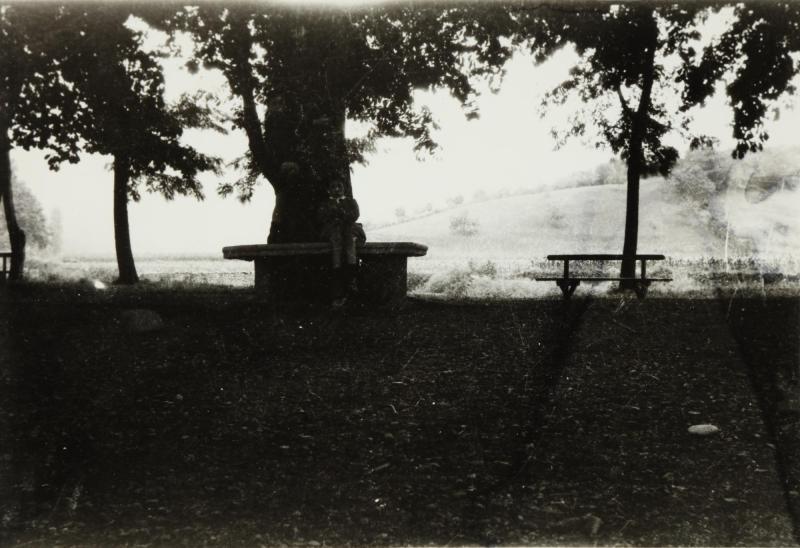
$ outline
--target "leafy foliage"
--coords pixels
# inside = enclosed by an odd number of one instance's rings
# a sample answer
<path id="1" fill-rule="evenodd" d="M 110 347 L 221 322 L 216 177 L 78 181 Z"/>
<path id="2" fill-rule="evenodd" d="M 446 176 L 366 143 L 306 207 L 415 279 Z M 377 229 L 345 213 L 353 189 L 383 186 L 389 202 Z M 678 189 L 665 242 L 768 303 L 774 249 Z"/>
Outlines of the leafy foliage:
<path id="1" fill-rule="evenodd" d="M 571 116 L 567 129 L 553 131 L 560 143 L 571 137 L 582 137 L 596 129 L 598 139 L 594 144 L 607 147 L 627 161 L 641 142 L 641 175 L 668 174 L 678 158 L 678 150 L 663 143 L 663 138 L 673 130 L 684 131 L 689 123 L 686 118 L 677 117 L 666 105 L 666 100 L 680 78 L 685 65 L 692 62 L 697 54 L 691 44 L 700 37 L 697 26 L 707 14 L 691 7 L 637 5 L 601 6 L 563 15 L 559 27 L 552 22 L 547 35 L 532 45 L 537 52 L 558 45 L 572 44 L 580 58 L 570 72 L 569 78 L 545 96 L 543 106 L 563 105 L 571 99 L 578 99 L 583 104 Z"/>
<path id="2" fill-rule="evenodd" d="M 769 111 L 779 98 L 795 91 L 792 81 L 800 69 L 797 54 L 800 50 L 800 5 L 793 2 L 758 2 L 736 4 L 733 23 L 717 42 L 706 47 L 701 62 L 687 70 L 685 77 L 687 84 L 684 95 L 685 107 L 701 103 L 714 93 L 716 81 L 727 79 L 727 91 L 734 114 L 733 135 L 737 142 L 733 155 L 740 159 L 748 153 L 760 151 L 769 137 L 763 122 Z"/>
<path id="3" fill-rule="evenodd" d="M 241 180 L 220 187 L 223 195 L 236 191 L 247 200 L 259 175 L 265 176 L 278 189 L 287 180 L 285 162 L 310 169 L 309 178 L 324 178 L 324 172 L 348 170 L 350 163 L 362 161 L 377 137 L 412 137 L 419 152 L 432 151 L 436 146 L 431 132 L 436 126 L 431 112 L 414 105 L 415 89 L 446 88 L 474 115 L 475 77 L 496 78 L 513 48 L 501 36 L 513 34 L 516 23 L 510 12 L 500 6 L 419 6 L 401 5 L 347 9 L 295 9 L 274 6 L 259 8 L 248 5 L 202 5 L 183 10 L 178 17 L 166 23 L 169 28 L 191 32 L 197 45 L 190 68 L 203 67 L 220 70 L 226 77 L 233 95 L 242 101 L 233 123 L 247 133 L 249 142 L 248 158 L 241 163 L 247 173 Z M 329 126 L 335 127 L 333 133 L 343 133 L 344 113 L 349 119 L 367 122 L 372 126 L 366 138 L 347 140 L 343 151 L 332 141 Z"/>
<path id="4" fill-rule="evenodd" d="M 19 146 L 25 149 L 36 148 L 48 149 L 52 166 L 56 162 L 67 160 L 75 163 L 78 158 L 78 136 L 74 122 L 78 107 L 71 89 L 60 76 L 53 52 L 59 41 L 54 34 L 42 30 L 56 28 L 57 12 L 50 7 L 39 5 L 12 4 L 0 7 L 0 122 L 4 140 L 8 130 L 9 146 Z"/>
<path id="5" fill-rule="evenodd" d="M 219 161 L 183 144 L 181 138 L 185 126 L 219 129 L 220 125 L 211 115 L 211 109 L 203 103 L 209 96 L 185 97 L 171 110 L 164 100 L 164 76 L 157 55 L 143 48 L 143 34 L 128 27 L 129 11 L 116 6 L 96 7 L 90 11 L 68 5 L 60 10 L 61 74 L 76 95 L 77 109 L 74 115 L 82 149 L 90 153 L 107 154 L 127 159 L 133 181 L 142 180 L 147 191 L 158 192 L 169 199 L 178 194 L 204 197 L 197 176 L 201 171 L 217 171 Z M 130 197 L 138 199 L 140 194 L 134 183 L 129 188 Z"/>

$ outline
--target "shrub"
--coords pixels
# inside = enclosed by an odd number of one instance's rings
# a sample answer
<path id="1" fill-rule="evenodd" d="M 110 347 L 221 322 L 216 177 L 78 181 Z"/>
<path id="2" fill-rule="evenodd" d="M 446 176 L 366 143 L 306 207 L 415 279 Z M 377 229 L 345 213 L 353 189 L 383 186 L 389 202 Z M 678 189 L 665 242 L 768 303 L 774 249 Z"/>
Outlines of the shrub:
<path id="1" fill-rule="evenodd" d="M 473 236 L 477 234 L 479 224 L 477 220 L 470 218 L 468 214 L 465 212 L 450 218 L 450 232 L 459 236 Z"/>
<path id="2" fill-rule="evenodd" d="M 447 199 L 447 205 L 452 208 L 462 204 L 464 201 L 464 199 L 462 195 L 458 195 Z"/>
<path id="3" fill-rule="evenodd" d="M 495 264 L 491 261 L 487 261 L 482 264 L 477 264 L 470 260 L 468 266 L 470 273 L 477 276 L 481 276 L 493 279 L 497 278 L 497 268 Z"/>
<path id="4" fill-rule="evenodd" d="M 484 294 L 488 292 L 485 288 L 487 283 L 491 285 L 497 276 L 497 267 L 491 260 L 481 264 L 470 261 L 466 269 L 462 267 L 452 269 L 446 272 L 430 276 L 423 289 L 427 292 L 441 294 L 450 298 L 462 298 L 474 296 L 476 287 L 484 287 L 477 293 Z"/>
<path id="5" fill-rule="evenodd" d="M 564 213 L 557 209 L 553 208 L 548 211 L 547 217 L 547 221 L 549 226 L 555 229 L 563 229 L 567 227 L 566 217 Z"/>
<path id="6" fill-rule="evenodd" d="M 420 288 L 426 284 L 431 277 L 431 274 L 426 274 L 411 272 L 407 273 L 407 287 L 409 291 L 413 291 Z"/>
<path id="7" fill-rule="evenodd" d="M 451 298 L 462 298 L 467 296 L 472 282 L 472 275 L 469 270 L 459 269 L 453 269 L 444 273 L 438 273 L 431 276 L 425 287 L 426 291 L 431 293 L 442 294 Z"/>

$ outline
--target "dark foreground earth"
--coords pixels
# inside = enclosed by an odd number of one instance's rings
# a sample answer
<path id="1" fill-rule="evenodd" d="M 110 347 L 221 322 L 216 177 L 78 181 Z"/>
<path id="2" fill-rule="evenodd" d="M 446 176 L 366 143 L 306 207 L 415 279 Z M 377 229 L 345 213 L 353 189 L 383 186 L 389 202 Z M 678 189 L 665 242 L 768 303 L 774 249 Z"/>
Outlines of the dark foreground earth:
<path id="1" fill-rule="evenodd" d="M 437 544 L 792 545 L 798 541 L 800 466 L 798 379 L 800 308 L 798 298 L 721 296 L 717 299 L 670 299 L 576 298 L 568 304 L 553 300 L 496 303 L 438 303 L 412 300 L 400 310 L 277 310 L 246 291 L 94 291 L 33 285 L 8 288 L 0 297 L 0 543 L 7 546 L 100 545 L 412 545 Z M 140 332 L 127 310 L 154 310 L 164 321 L 160 328 Z M 708 436 L 691 435 L 687 429 L 696 424 L 714 424 L 720 431 Z"/>

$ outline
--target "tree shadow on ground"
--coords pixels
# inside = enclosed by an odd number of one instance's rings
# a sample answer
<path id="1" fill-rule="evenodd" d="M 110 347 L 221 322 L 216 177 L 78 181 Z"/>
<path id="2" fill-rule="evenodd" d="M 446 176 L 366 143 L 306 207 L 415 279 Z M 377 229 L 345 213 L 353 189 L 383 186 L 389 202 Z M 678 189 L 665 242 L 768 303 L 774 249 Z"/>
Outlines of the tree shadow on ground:
<path id="1" fill-rule="evenodd" d="M 700 403 L 710 375 L 723 373 L 727 348 L 718 350 L 719 371 L 694 367 L 694 359 L 710 355 L 704 341 L 719 336 L 704 307 L 680 300 L 636 304 L 628 317 L 614 314 L 598 301 L 538 301 L 455 305 L 414 301 L 402 309 L 377 311 L 284 310 L 279 315 L 248 294 L 205 294 L 194 297 L 111 299 L 89 302 L 71 296 L 42 300 L 32 293 L 3 308 L 7 348 L 3 363 L 0 416 L 4 439 L 1 511 L 3 543 L 276 545 L 281 543 L 378 544 L 515 544 L 581 542 L 653 542 L 673 539 L 735 539 L 735 522 L 751 508 L 744 499 L 733 506 L 702 506 L 715 485 L 700 482 L 682 506 L 679 491 L 665 491 L 664 473 L 700 475 L 707 460 L 680 461 L 688 442 L 674 433 L 686 431 L 673 409 L 688 397 Z M 164 319 L 164 329 L 148 333 L 131 333 L 120 319 L 122 311 L 133 307 L 155 309 Z M 725 523 L 720 533 L 688 528 L 685 536 L 668 537 L 676 519 L 690 522 L 699 504 Z M 683 374 L 669 381 L 649 379 L 665 367 L 649 359 L 667 351 Z M 703 447 L 701 459 L 717 459 L 745 439 L 723 438 Z M 739 387 L 734 376 L 714 389 L 732 394 Z M 661 516 L 656 534 L 646 530 L 663 507 L 677 513 Z M 640 435 L 620 438 L 614 428 L 633 428 Z M 658 427 L 640 432 L 639 420 L 654 422 Z M 579 522 L 591 512 L 602 515 L 602 521 Z M 701 379 L 695 395 L 681 387 Z M 625 323 L 640 321 L 634 338 Z M 708 482 L 718 481 L 724 471 L 711 471 Z"/>
<path id="2" fill-rule="evenodd" d="M 181 524 L 189 529 L 188 537 L 225 542 L 454 542 L 488 542 L 499 538 L 492 520 L 499 511 L 495 494 L 520 474 L 559 369 L 581 305 L 564 308 L 562 303 L 451 306 L 420 303 L 390 313 L 294 311 L 276 318 L 256 303 L 209 307 L 181 304 L 156 306 L 168 327 L 158 333 L 129 333 L 118 320 L 121 307 L 114 303 L 78 307 L 68 302 L 34 307 L 19 305 L 9 310 L 11 360 L 5 383 L 4 418 L 10 444 L 4 506 L 7 533 L 52 539 L 52 528 L 67 542 L 91 539 L 101 542 L 174 541 Z"/>

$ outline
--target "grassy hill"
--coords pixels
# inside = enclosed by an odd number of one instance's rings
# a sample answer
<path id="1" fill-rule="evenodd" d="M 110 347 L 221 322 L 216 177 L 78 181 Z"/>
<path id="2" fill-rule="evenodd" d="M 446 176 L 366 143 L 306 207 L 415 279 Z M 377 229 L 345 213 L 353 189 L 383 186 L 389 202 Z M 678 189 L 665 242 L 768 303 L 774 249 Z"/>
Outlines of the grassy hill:
<path id="1" fill-rule="evenodd" d="M 369 236 L 372 241 L 413 241 L 429 245 L 429 261 L 466 259 L 507 261 L 539 259 L 550 253 L 618 253 L 622 250 L 625 207 L 625 185 L 605 185 L 555 190 L 534 194 L 516 196 L 463 205 L 422 218 L 370 231 Z M 724 234 L 714 233 L 702 212 L 695 210 L 679 197 L 668 183 L 657 179 L 641 182 L 639 252 L 663 253 L 676 258 L 722 256 L 724 252 Z M 772 255 L 795 254 L 799 248 L 800 223 L 788 211 L 797 211 L 798 192 L 785 191 L 772 196 L 760 204 L 751 204 L 736 195 L 730 198 L 728 206 L 733 227 L 742 227 L 742 235 L 752 242 L 751 251 L 767 251 Z M 461 215 L 477 222 L 477 233 L 471 237 L 454 234 L 450 227 L 451 219 Z"/>

